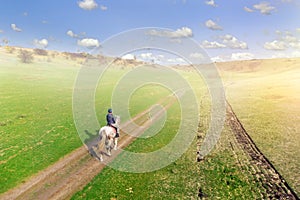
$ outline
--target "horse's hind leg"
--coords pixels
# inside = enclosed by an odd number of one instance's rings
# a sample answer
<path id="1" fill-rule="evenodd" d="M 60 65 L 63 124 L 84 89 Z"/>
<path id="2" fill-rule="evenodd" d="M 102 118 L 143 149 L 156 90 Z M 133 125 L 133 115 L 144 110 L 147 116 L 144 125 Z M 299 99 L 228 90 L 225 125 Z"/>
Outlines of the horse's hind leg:
<path id="1" fill-rule="evenodd" d="M 107 147 L 107 155 L 110 156 L 111 156 L 111 148 L 109 147 Z"/>
<path id="2" fill-rule="evenodd" d="M 111 156 L 111 137 L 110 139 L 109 137 L 105 143 L 107 154 L 109 156 Z"/>
<path id="3" fill-rule="evenodd" d="M 103 161 L 103 156 L 101 151 L 99 159 L 102 163 Z"/>
<path id="4" fill-rule="evenodd" d="M 103 160 L 103 150 L 102 152 L 103 144 L 103 136 L 105 136 L 102 129 L 100 129 L 99 133 L 99 137 L 97 142 L 95 146 L 94 146 L 96 149 L 97 159 L 102 162 Z"/>

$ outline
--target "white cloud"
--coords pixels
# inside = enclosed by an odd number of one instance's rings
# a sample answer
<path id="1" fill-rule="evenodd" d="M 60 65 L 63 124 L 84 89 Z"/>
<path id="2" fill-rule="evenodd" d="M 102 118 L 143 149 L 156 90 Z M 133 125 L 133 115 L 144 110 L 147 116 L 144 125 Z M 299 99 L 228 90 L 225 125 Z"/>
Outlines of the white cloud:
<path id="1" fill-rule="evenodd" d="M 141 56 L 140 57 L 143 59 L 153 59 L 154 58 L 152 53 L 143 53 L 139 55 Z"/>
<path id="2" fill-rule="evenodd" d="M 211 20 L 207 20 L 205 23 L 206 27 L 212 30 L 222 30 L 222 27 L 218 25 L 218 24 Z"/>
<path id="3" fill-rule="evenodd" d="M 135 60 L 136 59 L 135 55 L 131 54 L 127 54 L 123 56 L 122 55 L 122 59 L 129 60 Z"/>
<path id="4" fill-rule="evenodd" d="M 196 52 L 194 53 L 192 53 L 189 55 L 191 58 L 204 59 L 204 58 L 203 54 Z"/>
<path id="5" fill-rule="evenodd" d="M 4 33 L 4 31 L 0 29 L 0 33 Z"/>
<path id="6" fill-rule="evenodd" d="M 233 53 L 231 57 L 231 60 L 249 60 L 254 59 L 254 55 L 251 53 Z"/>
<path id="7" fill-rule="evenodd" d="M 72 30 L 68 30 L 67 33 L 67 35 L 73 38 L 78 38 L 78 35 L 73 32 Z"/>
<path id="8" fill-rule="evenodd" d="M 276 7 L 271 6 L 270 3 L 266 2 L 261 2 L 261 3 L 253 5 L 254 8 L 258 10 L 263 14 L 266 15 L 270 15 L 273 10 L 274 12 L 275 8 Z"/>
<path id="9" fill-rule="evenodd" d="M 245 6 L 244 9 L 246 12 L 254 12 L 254 10 Z"/>
<path id="10" fill-rule="evenodd" d="M 182 58 L 176 58 L 176 60 L 175 58 L 176 62 L 183 63 L 187 62 Z"/>
<path id="11" fill-rule="evenodd" d="M 239 40 L 235 37 L 229 34 L 225 34 L 227 35 L 219 36 L 220 41 L 210 41 L 204 40 L 201 45 L 203 48 L 210 49 L 226 48 L 237 49 L 248 49 L 248 47 L 247 43 Z"/>
<path id="12" fill-rule="evenodd" d="M 45 20 L 40 21 L 44 24 L 45 24 L 49 23 Z"/>
<path id="13" fill-rule="evenodd" d="M 19 28 L 15 25 L 17 24 L 11 24 L 12 31 L 13 30 L 17 32 L 21 32 L 23 30 Z"/>
<path id="14" fill-rule="evenodd" d="M 237 49 L 246 49 L 248 48 L 247 43 L 246 43 L 242 41 L 240 41 L 235 37 L 231 35 L 228 34 L 224 36 L 221 36 L 221 39 L 223 39 L 223 44 L 225 44 L 228 48 Z"/>
<path id="15" fill-rule="evenodd" d="M 300 33 L 300 28 L 297 28 L 296 31 Z"/>
<path id="16" fill-rule="evenodd" d="M 297 28 L 295 34 L 292 33 L 294 32 L 288 31 L 282 31 L 276 30 L 275 32 L 277 36 L 277 38 L 271 42 L 266 42 L 264 45 L 265 49 L 272 50 L 286 50 L 290 48 L 299 49 L 300 49 L 300 38 L 298 34 L 297 36 Z"/>
<path id="17" fill-rule="evenodd" d="M 163 58 L 164 60 L 164 55 L 160 55 L 159 53 L 159 55 L 151 53 L 152 52 L 148 52 L 146 53 L 142 53 L 136 56 L 138 60 L 144 61 L 147 62 L 161 62 L 162 60 Z"/>
<path id="18" fill-rule="evenodd" d="M 85 0 L 78 2 L 79 7 L 85 10 L 92 10 L 98 7 L 98 4 L 93 0 Z"/>
<path id="19" fill-rule="evenodd" d="M 76 41 L 78 42 L 76 43 L 80 46 L 87 47 L 85 48 L 90 48 L 99 47 L 100 45 L 99 41 L 96 39 L 89 38 L 85 38 L 81 40 Z"/>
<path id="20" fill-rule="evenodd" d="M 182 64 L 187 62 L 182 58 L 170 58 L 166 60 L 168 61 L 166 62 L 177 64 Z"/>
<path id="21" fill-rule="evenodd" d="M 222 56 L 215 56 L 217 57 L 212 57 L 211 60 L 213 62 L 225 62 L 227 59 Z"/>
<path id="22" fill-rule="evenodd" d="M 287 36 L 283 36 L 282 39 L 284 41 L 288 43 L 293 43 L 298 42 L 298 38 L 294 37 L 296 36 L 289 35 L 285 35 Z"/>
<path id="23" fill-rule="evenodd" d="M 275 40 L 271 42 L 267 42 L 264 44 L 264 48 L 268 50 L 285 50 L 287 47 L 285 43 L 286 42 Z"/>
<path id="24" fill-rule="evenodd" d="M 300 41 L 295 41 L 297 42 L 291 42 L 290 41 L 289 46 L 293 48 L 300 49 Z"/>
<path id="25" fill-rule="evenodd" d="M 204 2 L 208 5 L 215 7 L 217 7 L 216 2 L 215 4 L 214 0 L 211 0 Z"/>
<path id="26" fill-rule="evenodd" d="M 108 9 L 106 6 L 102 5 L 101 4 L 100 9 L 104 11 Z"/>
<path id="27" fill-rule="evenodd" d="M 193 35 L 193 33 L 191 29 L 187 27 L 183 27 L 179 29 L 178 29 L 175 31 L 162 31 L 152 30 L 147 33 L 150 35 L 164 37 L 177 38 L 192 37 Z"/>
<path id="28" fill-rule="evenodd" d="M 39 48 L 46 48 L 48 45 L 48 40 L 46 39 L 40 39 L 42 40 L 35 39 L 34 41 L 34 45 Z"/>
<path id="29" fill-rule="evenodd" d="M 187 37 L 192 37 L 193 35 L 193 33 L 191 29 L 187 27 L 183 27 L 180 29 L 178 29 L 170 34 L 173 36 L 170 36 L 176 38 Z"/>
<path id="30" fill-rule="evenodd" d="M 292 36 L 293 35 L 292 32 L 288 31 L 284 31 L 276 30 L 275 33 L 280 36 L 284 35 L 288 35 Z M 297 29 L 296 28 L 296 30 L 297 30 Z"/>
<path id="31" fill-rule="evenodd" d="M 202 47 L 205 48 L 211 49 L 216 48 L 225 48 L 226 46 L 226 45 L 216 42 L 217 41 L 210 42 L 206 40 L 205 39 L 202 43 Z"/>

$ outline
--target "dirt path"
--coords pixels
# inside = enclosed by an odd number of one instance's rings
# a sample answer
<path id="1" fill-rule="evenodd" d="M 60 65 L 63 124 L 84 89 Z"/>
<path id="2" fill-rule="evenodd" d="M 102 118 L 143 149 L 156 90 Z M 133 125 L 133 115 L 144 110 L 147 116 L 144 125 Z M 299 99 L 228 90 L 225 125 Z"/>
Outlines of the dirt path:
<path id="1" fill-rule="evenodd" d="M 255 181 L 264 189 L 262 196 L 263 199 L 299 199 L 296 194 L 272 164 L 263 154 L 255 144 L 249 135 L 246 131 L 237 117 L 233 111 L 231 106 L 227 102 L 227 122 L 231 128 L 234 137 L 239 148 L 243 151 L 247 158 L 247 163 L 241 163 L 244 161 L 239 161 L 239 165 L 244 165 L 253 176 Z M 232 150 L 235 151 L 235 149 L 231 143 Z"/>
<path id="2" fill-rule="evenodd" d="M 32 177 L 24 183 L 0 195 L 0 200 L 23 199 L 37 199 L 41 200 L 46 199 L 68 199 L 76 192 L 80 190 L 96 176 L 105 166 L 105 164 L 98 161 L 89 154 L 86 147 L 82 146 L 59 160 L 59 161 Z M 119 140 L 119 149 L 123 149 L 127 146 L 141 134 L 163 114 L 163 110 L 158 112 L 149 119 L 148 115 L 152 108 L 149 108 L 139 114 L 129 121 L 121 125 L 121 130 L 125 129 L 130 132 L 130 135 L 122 134 Z M 164 105 L 164 109 L 168 109 L 175 101 L 175 97 L 169 97 L 157 102 Z M 106 163 L 111 162 L 121 151 L 117 150 L 112 152 L 112 157 L 104 157 Z M 140 128 L 136 128 L 135 122 L 138 122 Z"/>

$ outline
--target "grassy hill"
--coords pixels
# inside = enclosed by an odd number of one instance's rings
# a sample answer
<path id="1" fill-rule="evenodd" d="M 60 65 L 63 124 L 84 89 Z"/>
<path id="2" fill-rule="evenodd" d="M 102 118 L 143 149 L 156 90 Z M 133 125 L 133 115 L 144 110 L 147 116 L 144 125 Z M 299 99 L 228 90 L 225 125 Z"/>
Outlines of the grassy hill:
<path id="1" fill-rule="evenodd" d="M 244 126 L 257 145 L 299 194 L 300 192 L 300 147 L 300 119 L 299 115 L 300 111 L 300 58 L 291 58 L 289 59 L 280 59 L 258 60 L 241 61 L 222 63 L 216 63 L 219 69 L 223 79 L 226 90 L 227 98 Z"/>

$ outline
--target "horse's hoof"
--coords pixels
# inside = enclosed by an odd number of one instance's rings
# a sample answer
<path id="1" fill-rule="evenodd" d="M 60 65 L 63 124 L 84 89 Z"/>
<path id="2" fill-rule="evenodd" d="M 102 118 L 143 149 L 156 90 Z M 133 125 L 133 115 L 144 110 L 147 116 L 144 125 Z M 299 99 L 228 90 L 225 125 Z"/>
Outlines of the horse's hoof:
<path id="1" fill-rule="evenodd" d="M 100 160 L 98 161 L 103 162 L 103 158 L 97 158 L 97 160 Z"/>

